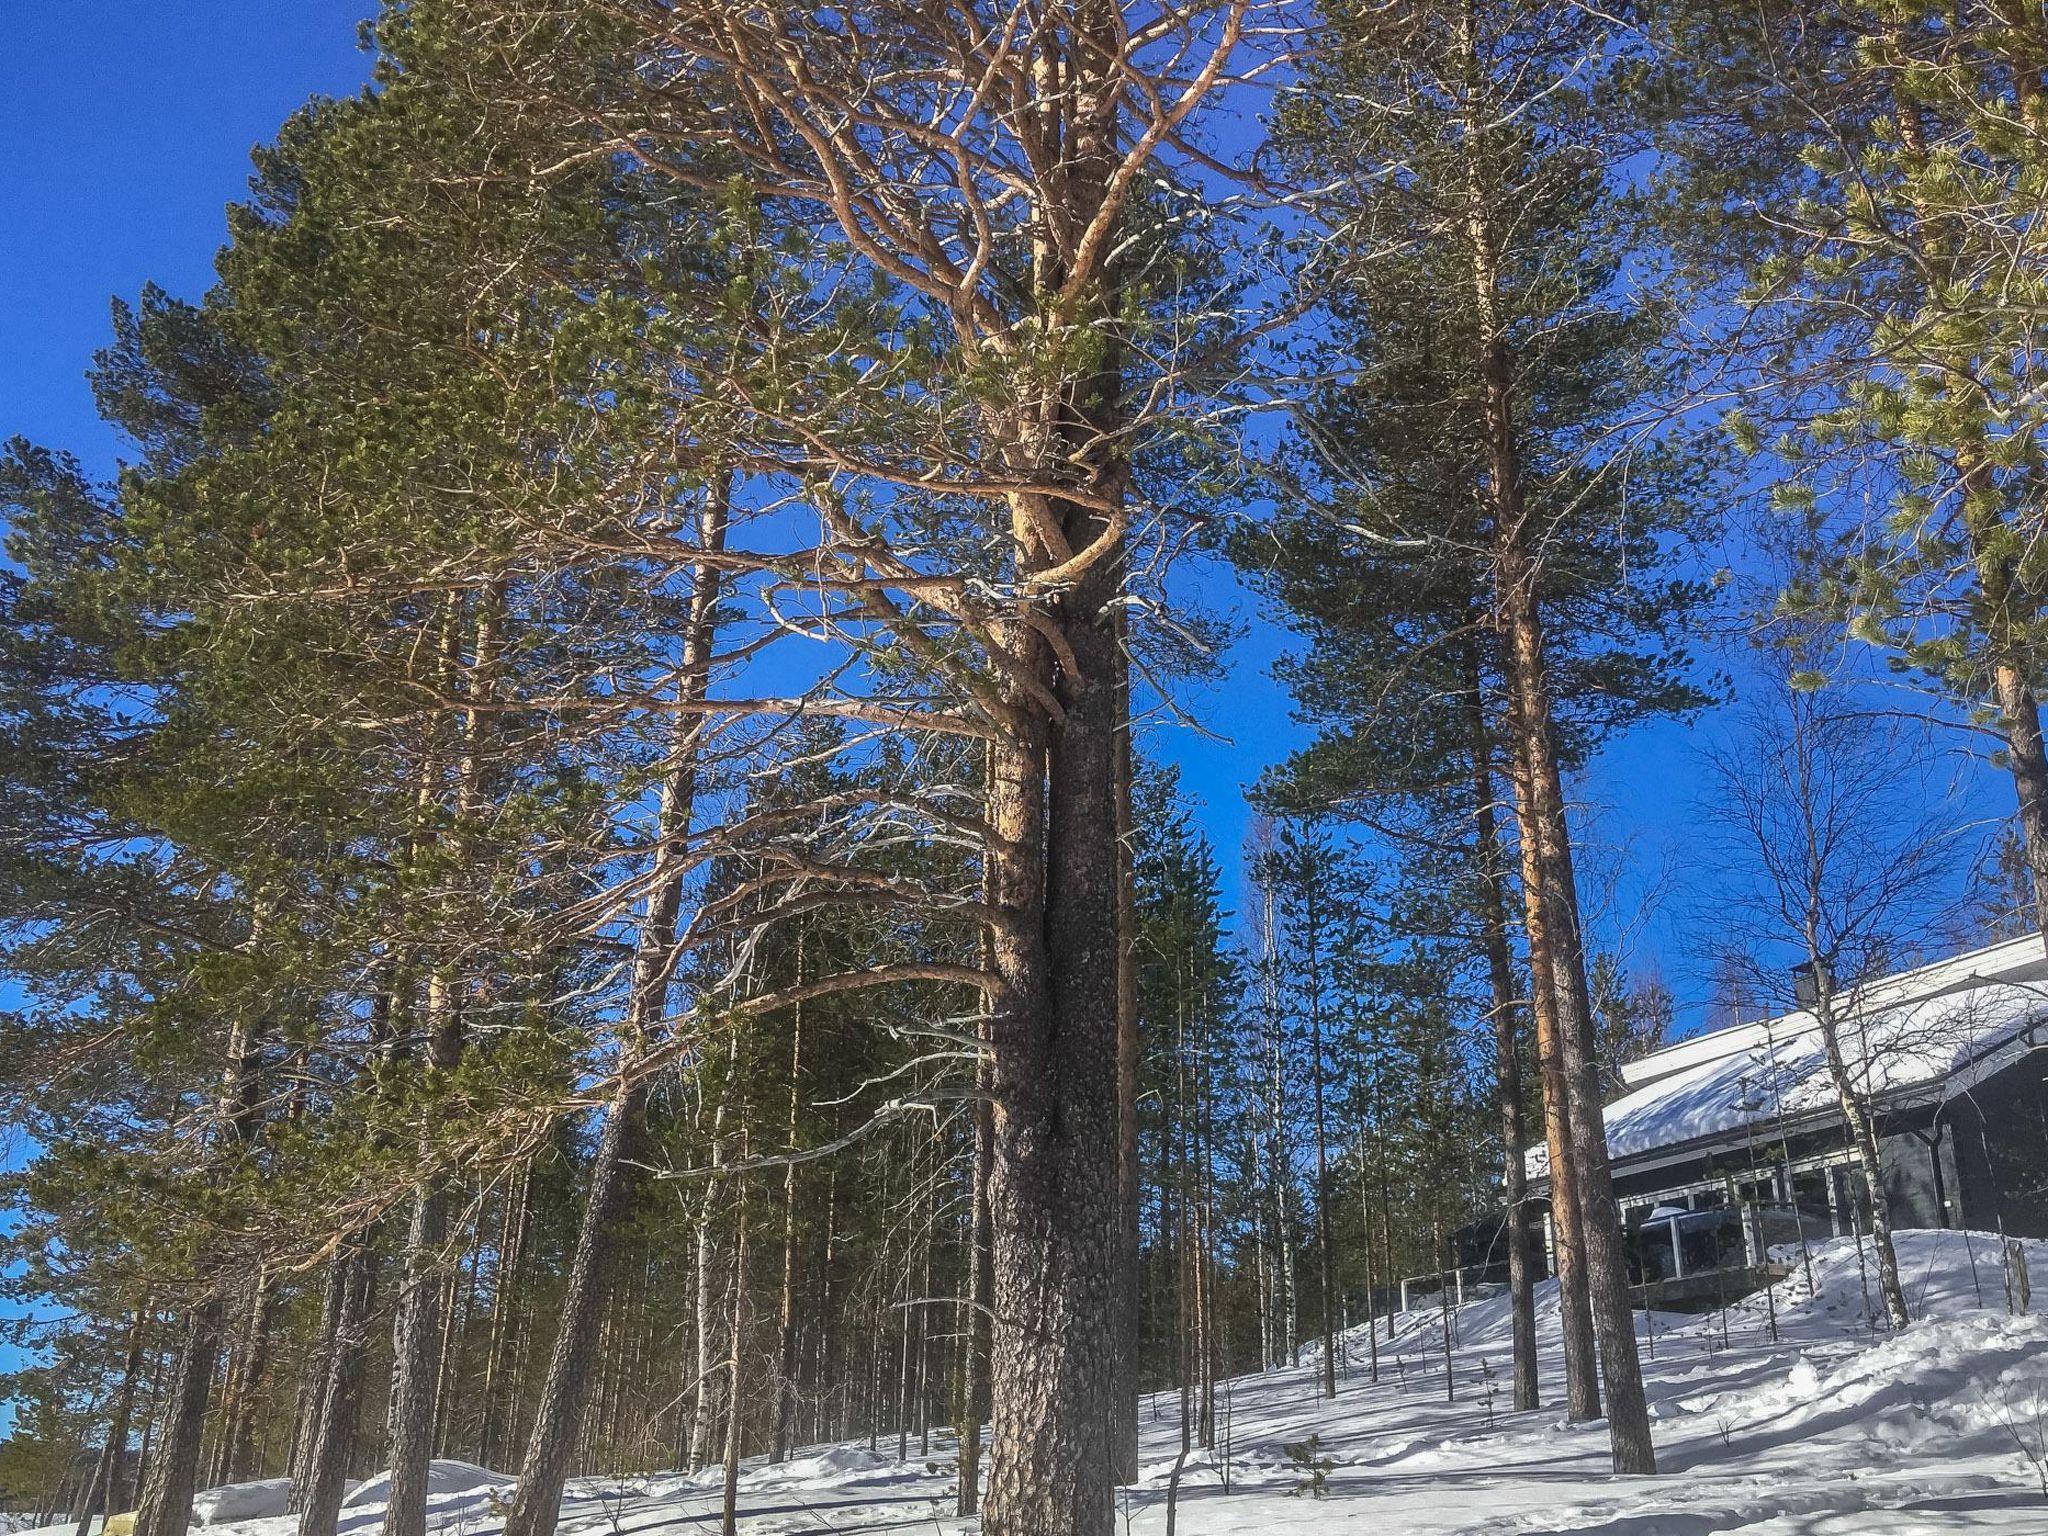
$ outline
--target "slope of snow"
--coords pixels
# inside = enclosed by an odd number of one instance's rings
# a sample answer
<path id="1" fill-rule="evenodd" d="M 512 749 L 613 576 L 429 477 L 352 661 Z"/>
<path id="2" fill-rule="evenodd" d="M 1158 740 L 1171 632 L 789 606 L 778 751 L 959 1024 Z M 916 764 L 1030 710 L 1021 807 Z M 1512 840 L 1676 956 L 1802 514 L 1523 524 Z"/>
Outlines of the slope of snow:
<path id="1" fill-rule="evenodd" d="M 204 1490 L 195 1495 L 193 1502 L 193 1518 L 195 1525 L 204 1526 L 240 1522 L 282 1515 L 286 1512 L 291 1486 L 288 1477 L 231 1484 Z"/>
<path id="2" fill-rule="evenodd" d="M 442 1458 L 428 1464 L 428 1496 L 430 1505 L 445 1496 L 471 1494 L 481 1490 L 507 1492 L 515 1486 L 517 1479 L 462 1461 Z M 343 1498 L 343 1508 L 373 1505 L 381 1509 L 387 1501 L 389 1473 L 379 1473 L 352 1487 Z"/>
<path id="3" fill-rule="evenodd" d="M 1555 1405 L 1520 1415 L 1508 1409 L 1512 1326 L 1505 1297 L 1474 1300 L 1451 1314 L 1447 1372 L 1444 1314 L 1425 1307 L 1378 1323 L 1379 1382 L 1371 1382 L 1364 1329 L 1343 1336 L 1337 1399 L 1321 1400 L 1313 1349 L 1296 1365 L 1221 1384 L 1217 1398 L 1218 1448 L 1181 1455 L 1177 1394 L 1157 1394 L 1144 1404 L 1140 1482 L 1120 1495 L 1119 1529 L 1133 1536 L 1160 1536 L 1178 1462 L 1176 1530 L 1194 1536 L 1283 1531 L 1299 1536 L 1365 1531 L 1378 1536 L 1841 1536 L 2048 1532 L 2048 1318 L 2007 1316 L 1998 1244 L 1985 1234 L 1904 1232 L 1897 1242 L 1916 1322 L 1895 1336 L 1871 1325 L 1874 1273 L 1851 1239 L 1778 1255 L 1795 1267 L 1773 1291 L 1707 1316 L 1654 1315 L 1639 1327 L 1662 1476 L 1613 1478 L 1604 1423 L 1568 1425 Z M 741 1477 L 741 1528 L 751 1536 L 793 1536 L 797 1531 L 972 1531 L 953 1517 L 951 1437 L 935 1433 L 929 1458 L 849 1446 L 811 1448 L 779 1468 L 751 1461 Z M 716 1469 L 631 1479 L 583 1479 L 569 1486 L 562 1536 L 683 1536 L 716 1524 L 719 1479 Z M 436 1496 L 429 1528 L 445 1536 L 497 1536 L 505 1479 L 471 1468 L 480 1481 Z M 1557 1291 L 1547 1284 L 1538 1294 L 1543 1393 L 1551 1405 L 1561 1396 Z M 342 1536 L 375 1536 L 383 1484 L 372 1480 L 345 1511 Z M 1328 1465 L 1326 1499 L 1309 1498 L 1293 1447 L 1314 1435 Z M 214 1526 L 209 1536 L 293 1536 L 288 1517 Z M 2028 1243 L 2029 1265 L 2048 1293 L 2048 1244 Z"/>

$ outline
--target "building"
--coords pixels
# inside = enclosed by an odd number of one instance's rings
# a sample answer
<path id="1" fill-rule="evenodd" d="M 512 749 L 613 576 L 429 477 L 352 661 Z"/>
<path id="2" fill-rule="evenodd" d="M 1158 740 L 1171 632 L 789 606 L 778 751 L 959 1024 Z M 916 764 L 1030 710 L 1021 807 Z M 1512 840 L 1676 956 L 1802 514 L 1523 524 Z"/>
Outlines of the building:
<path id="1" fill-rule="evenodd" d="M 1770 1246 L 1868 1231 L 1869 1211 L 1815 1016 L 1804 1010 L 1693 1036 L 1625 1067 L 1626 1092 L 1606 1107 L 1607 1138 L 1637 1279 L 1658 1286 L 1660 1302 L 1685 1299 L 1673 1289 L 1727 1293 L 1730 1275 L 1758 1278 Z M 1875 1109 L 1889 1210 L 1895 1227 L 1965 1227 L 2017 1236 L 2048 1237 L 2048 953 L 2036 934 L 1881 978 L 1837 998 L 1844 1064 Z M 1533 1196 L 1547 1192 L 1548 1155 L 1540 1146 L 1528 1154 Z"/>

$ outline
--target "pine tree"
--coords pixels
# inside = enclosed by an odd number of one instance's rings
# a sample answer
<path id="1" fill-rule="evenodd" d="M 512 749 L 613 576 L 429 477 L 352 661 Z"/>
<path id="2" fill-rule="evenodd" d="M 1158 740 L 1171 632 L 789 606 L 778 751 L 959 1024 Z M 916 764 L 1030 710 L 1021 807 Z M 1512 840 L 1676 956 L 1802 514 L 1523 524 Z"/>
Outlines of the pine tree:
<path id="1" fill-rule="evenodd" d="M 1675 227 L 1713 297 L 1732 299 L 1728 357 L 1750 388 L 1731 434 L 1773 482 L 1773 506 L 1827 548 L 1782 594 L 1789 613 L 1830 618 L 1896 670 L 1995 735 L 2016 790 L 2019 834 L 2034 888 L 2035 926 L 2048 929 L 2048 772 L 2039 718 L 2044 570 L 2033 528 L 2043 469 L 2042 418 L 2029 382 L 2048 299 L 2032 249 L 2043 211 L 2048 49 L 2038 16 L 2026 5 L 1847 2 L 1763 8 L 1737 18 L 1709 8 L 1673 7 L 1663 45 L 1677 67 L 1667 146 L 1686 169 L 1673 200 Z"/>

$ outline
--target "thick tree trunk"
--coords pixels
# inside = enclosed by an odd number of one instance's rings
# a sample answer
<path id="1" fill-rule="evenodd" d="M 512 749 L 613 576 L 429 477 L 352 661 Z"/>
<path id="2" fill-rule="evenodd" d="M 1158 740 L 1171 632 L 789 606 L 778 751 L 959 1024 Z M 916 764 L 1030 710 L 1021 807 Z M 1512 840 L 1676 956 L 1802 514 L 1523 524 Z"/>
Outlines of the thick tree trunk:
<path id="1" fill-rule="evenodd" d="M 630 1200 L 631 1185 L 625 1155 L 645 1098 L 640 1086 L 620 1087 L 608 1107 L 591 1169 L 591 1179 L 570 1271 L 559 1308 L 560 1324 L 523 1462 L 513 1508 L 505 1527 L 506 1536 L 552 1536 L 588 1393 L 590 1369 L 612 1266 L 614 1230 Z"/>
<path id="2" fill-rule="evenodd" d="M 2048 750 L 2044 745 L 2039 709 L 2031 681 L 2020 668 L 2002 661 L 1993 668 L 1994 699 L 2000 716 L 2000 732 L 2007 746 L 2007 765 L 2016 789 L 2022 849 L 2028 868 L 2034 900 L 2034 922 L 2048 944 Z"/>
<path id="3" fill-rule="evenodd" d="M 993 904 L 1010 919 L 996 936 L 993 959 L 1001 983 L 991 1027 L 995 1129 L 991 1203 L 994 1259 L 993 1442 L 983 1527 L 992 1536 L 1107 1536 L 1112 1529 L 1114 1472 L 1105 1426 L 1111 1421 L 1116 1300 L 1115 1259 L 1121 1236 L 1118 1166 L 1121 1131 L 1117 1071 L 1116 640 L 1102 613 L 1108 573 L 1099 572 L 1065 604 L 1060 628 L 1080 674 L 1062 679 L 1065 717 L 1048 754 L 1017 740 L 997 746 L 990 812 L 1003 847 L 994 852 Z"/>
<path id="4" fill-rule="evenodd" d="M 393 1336 L 393 1379 L 388 1426 L 390 1481 L 383 1536 L 425 1536 L 427 1487 L 432 1450 L 438 1380 L 439 1315 L 442 1290 L 440 1262 L 448 1237 L 449 1196 L 444 1177 L 437 1172 L 428 1174 L 416 1190 L 405 1249 L 404 1274 L 395 1314 Z"/>
<path id="5" fill-rule="evenodd" d="M 1549 956 L 1557 1010 L 1556 1035 L 1565 1081 L 1571 1135 L 1566 1164 L 1552 1167 L 1553 1191 L 1570 1179 L 1577 1194 L 1590 1302 L 1597 1336 L 1615 1471 L 1622 1473 L 1654 1473 L 1655 1459 L 1639 1363 L 1618 1206 L 1614 1196 L 1606 1141 L 1600 1078 L 1576 916 L 1576 899 L 1562 789 L 1550 720 L 1541 631 L 1534 598 L 1534 571 L 1513 534 L 1501 540 L 1502 614 L 1528 793 L 1523 838 L 1532 853 L 1537 896 L 1530 902 L 1532 958 L 1539 948 Z"/>
<path id="6" fill-rule="evenodd" d="M 354 1457 L 365 1386 L 379 1261 L 372 1239 L 366 1235 L 353 1242 L 334 1262 L 329 1282 L 334 1289 L 334 1323 L 329 1351 L 321 1366 L 322 1381 L 303 1466 L 295 1481 L 294 1504 L 300 1515 L 297 1536 L 335 1536 L 350 1466 Z"/>
<path id="7" fill-rule="evenodd" d="M 1116 1369 L 1123 1240 L 1118 781 L 1126 727 L 1115 603 L 1123 581 L 1123 506 L 1129 470 L 1122 412 L 1123 366 L 1113 321 L 1121 302 L 1114 255 L 1086 254 L 1094 270 L 1076 273 L 1067 266 L 1093 244 L 1075 236 L 1109 210 L 1113 174 L 1125 151 L 1120 135 L 1128 40 L 1115 5 L 1086 0 L 1035 49 L 1032 66 L 1062 163 L 1033 209 L 1032 292 L 1074 294 L 1076 278 L 1090 279 L 1087 297 L 1061 300 L 1045 319 L 1105 343 L 1092 371 L 1032 401 L 1015 444 L 1027 474 L 1072 476 L 1086 498 L 1018 493 L 1012 499 L 1014 546 L 1043 630 L 1017 620 L 1004 626 L 1016 674 L 1002 682 L 1018 721 L 995 748 L 990 818 L 1000 843 L 991 849 L 998 991 L 991 1024 L 995 1134 L 990 1203 L 994 1251 L 993 1440 L 983 1524 L 987 1536 L 1110 1536 L 1114 1526 Z M 1058 709 L 1041 702 L 1048 682 Z"/>
<path id="8" fill-rule="evenodd" d="M 1516 1410 L 1534 1410 L 1540 1402 L 1534 1308 L 1534 1267 L 1524 1159 L 1525 1131 L 1515 977 L 1508 936 L 1504 868 L 1496 817 L 1493 774 L 1494 746 L 1486 715 L 1482 671 L 1475 654 L 1468 675 L 1475 805 L 1475 853 L 1478 866 L 1480 915 L 1490 983 L 1496 1068 L 1496 1090 L 1501 1121 L 1510 1294 L 1513 1331 L 1513 1400 Z"/>
<path id="9" fill-rule="evenodd" d="M 183 1536 L 189 1525 L 197 1483 L 206 1408 L 222 1342 L 225 1306 L 218 1298 L 202 1301 L 189 1315 L 185 1340 L 163 1405 L 160 1428 L 149 1462 L 148 1479 L 135 1528 L 137 1536 Z"/>

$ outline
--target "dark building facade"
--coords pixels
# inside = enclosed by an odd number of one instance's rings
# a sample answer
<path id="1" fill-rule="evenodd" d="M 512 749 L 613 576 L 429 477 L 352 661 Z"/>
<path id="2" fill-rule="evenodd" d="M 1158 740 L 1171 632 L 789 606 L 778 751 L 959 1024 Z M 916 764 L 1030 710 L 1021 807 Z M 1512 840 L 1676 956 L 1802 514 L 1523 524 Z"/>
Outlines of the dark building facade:
<path id="1" fill-rule="evenodd" d="M 1761 1275 L 1774 1248 L 1868 1232 L 1870 1213 L 1816 1018 L 1803 1010 L 1694 1037 L 1628 1065 L 1625 1092 L 1607 1108 L 1609 1146 L 1637 1279 L 1666 1296 L 1689 1284 L 1704 1294 L 1729 1274 Z M 2032 935 L 1842 990 L 1838 1035 L 1853 1083 L 1875 1109 L 1890 1217 L 1897 1228 L 1966 1228 L 2011 1236 L 2048 1237 L 2048 959 L 2039 936 Z M 1545 1193 L 1548 1163 L 1539 1148 L 1530 1154 L 1533 1194 Z"/>

